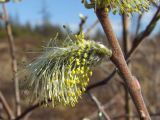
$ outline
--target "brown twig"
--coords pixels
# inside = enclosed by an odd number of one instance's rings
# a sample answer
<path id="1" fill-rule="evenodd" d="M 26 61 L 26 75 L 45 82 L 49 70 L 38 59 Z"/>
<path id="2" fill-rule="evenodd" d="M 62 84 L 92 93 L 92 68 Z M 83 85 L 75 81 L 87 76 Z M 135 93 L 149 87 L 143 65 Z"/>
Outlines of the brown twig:
<path id="1" fill-rule="evenodd" d="M 111 107 L 111 105 L 113 105 L 116 101 L 119 96 L 120 98 L 119 94 L 116 94 L 113 98 L 106 103 L 107 104 L 102 105 L 103 109 L 109 109 L 107 108 Z M 98 110 L 95 111 L 90 115 L 87 117 L 85 118 L 94 119 L 97 115 Z"/>
<path id="2" fill-rule="evenodd" d="M 19 84 L 17 74 L 17 63 L 16 59 L 15 50 L 14 38 L 13 38 L 11 26 L 9 22 L 7 10 L 5 6 L 5 4 L 2 5 L 3 12 L 4 14 L 3 19 L 5 23 L 6 31 L 7 32 L 9 45 L 10 53 L 12 61 L 11 60 L 12 68 L 13 78 L 14 84 L 15 94 L 16 110 L 16 115 L 20 115 L 21 113 L 20 99 L 19 90 Z"/>
<path id="3" fill-rule="evenodd" d="M 113 77 L 116 73 L 117 71 L 116 67 L 109 76 L 103 80 L 100 81 L 90 85 L 87 87 L 87 91 L 88 91 L 97 87 L 102 86 L 108 83 Z"/>
<path id="4" fill-rule="evenodd" d="M 14 120 L 20 120 L 31 112 L 37 108 L 38 108 L 42 105 L 40 104 L 36 104 L 28 108 L 23 112 L 22 111 L 21 115 L 17 116 Z"/>
<path id="5" fill-rule="evenodd" d="M 80 22 L 79 27 L 79 31 L 76 33 L 79 34 L 83 31 L 83 27 L 86 22 L 87 18 L 87 16 L 80 16 L 81 21 Z"/>
<path id="6" fill-rule="evenodd" d="M 122 22 L 123 30 L 122 34 L 123 38 L 122 37 L 123 44 L 123 48 L 124 56 L 126 56 L 128 52 L 130 46 L 129 35 L 129 19 L 128 15 L 124 13 L 122 16 Z M 128 90 L 126 86 L 124 86 L 125 95 L 124 99 L 125 97 L 125 113 L 129 115 L 131 114 L 130 100 L 129 97 Z M 130 120 L 130 117 L 128 116 L 126 116 L 126 120 Z"/>
<path id="7" fill-rule="evenodd" d="M 122 76 L 125 82 L 130 94 L 139 114 L 139 117 L 143 120 L 150 120 L 150 116 L 147 109 L 142 96 L 141 92 L 141 88 L 139 83 L 137 79 L 133 76 L 128 67 L 126 62 L 119 44 L 117 39 L 112 29 L 112 27 L 109 19 L 107 13 L 106 13 L 104 8 L 100 8 L 96 10 L 96 14 L 102 26 L 105 33 L 112 48 L 112 53 L 111 61 L 115 64 Z"/>
<path id="8" fill-rule="evenodd" d="M 19 120 L 23 118 L 24 117 L 37 108 L 38 108 L 45 104 L 47 102 L 43 101 L 40 103 L 38 103 L 32 106 L 28 107 L 25 111 L 21 113 L 22 114 L 18 116 L 13 120 Z M 48 102 L 51 102 L 49 99 Z"/>
<path id="9" fill-rule="evenodd" d="M 2 104 L 7 114 L 9 119 L 12 120 L 15 118 L 13 113 L 11 109 L 6 100 L 1 91 L 0 92 L 0 101 Z"/>
<path id="10" fill-rule="evenodd" d="M 125 12 L 122 16 L 122 24 L 123 28 L 122 35 L 123 39 L 122 37 L 123 44 L 123 48 L 124 56 L 126 56 L 128 52 L 129 46 L 130 48 L 130 44 L 129 41 L 130 43 L 129 38 L 129 18 L 127 14 L 126 16 Z"/>
<path id="11" fill-rule="evenodd" d="M 141 26 L 141 22 L 144 12 L 141 14 L 139 14 L 137 21 L 136 31 L 135 32 L 135 36 L 137 36 L 139 32 Z"/>
<path id="12" fill-rule="evenodd" d="M 131 50 L 130 50 L 126 56 L 126 58 L 124 59 L 129 60 L 130 57 L 137 48 L 140 43 L 144 40 L 144 39 L 150 35 L 153 30 L 154 29 L 155 25 L 154 26 L 153 25 L 154 24 L 156 24 L 154 22 L 158 23 L 156 22 L 159 20 L 155 19 L 160 15 L 158 15 L 159 11 L 159 8 L 156 13 L 153 18 L 154 18 L 154 20 L 152 19 L 150 23 L 148 25 L 144 31 L 137 35 L 138 36 L 139 36 L 141 35 L 139 34 L 146 33 L 148 31 L 148 27 L 150 29 L 152 30 L 146 35 L 143 37 L 143 34 L 142 37 L 138 37 L 140 38 L 137 40 L 142 41 L 140 42 L 139 43 L 138 45 L 137 43 L 137 46 L 132 46 Z M 87 87 L 93 89 L 101 86 L 106 84 L 110 81 L 117 71 L 117 69 L 114 69 L 109 75 L 108 77 L 101 81 L 95 83 Z M 151 29 L 152 26 L 154 27 L 153 28 L 153 29 Z"/>
<path id="13" fill-rule="evenodd" d="M 134 51 L 135 51 L 138 46 L 143 40 L 145 38 L 150 35 L 153 30 L 155 27 L 158 21 L 159 19 L 160 21 L 160 6 L 159 6 L 154 16 L 148 25 L 145 30 L 138 34 L 136 38 L 134 39 L 133 44 L 131 49 L 127 55 L 126 58 L 129 58 Z"/>
<path id="14" fill-rule="evenodd" d="M 87 36 L 89 36 L 89 34 L 96 26 L 99 22 L 98 18 L 86 31 L 85 34 Z"/>
<path id="15" fill-rule="evenodd" d="M 99 101 L 94 95 L 89 92 L 88 93 L 89 95 L 93 101 L 96 105 L 99 111 L 100 112 L 105 116 L 103 117 L 107 120 L 111 120 L 107 113 L 105 111 L 103 107 Z"/>

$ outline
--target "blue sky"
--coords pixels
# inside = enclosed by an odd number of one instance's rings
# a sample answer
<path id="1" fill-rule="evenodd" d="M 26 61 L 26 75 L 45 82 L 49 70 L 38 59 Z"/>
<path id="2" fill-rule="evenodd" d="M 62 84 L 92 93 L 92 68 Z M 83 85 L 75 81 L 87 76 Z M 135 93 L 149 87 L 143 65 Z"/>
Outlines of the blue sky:
<path id="1" fill-rule="evenodd" d="M 93 10 L 89 10 L 85 9 L 83 5 L 81 4 L 81 0 L 22 0 L 21 2 L 17 3 L 15 3 L 11 2 L 7 3 L 7 8 L 11 16 L 16 16 L 16 13 L 18 15 L 21 23 L 23 24 L 27 22 L 29 22 L 34 25 L 36 24 L 40 24 L 42 19 L 40 12 L 45 1 L 47 8 L 50 14 L 50 19 L 52 24 L 58 24 L 62 26 L 63 25 L 68 25 L 72 28 L 70 29 L 76 30 L 78 27 L 79 21 L 80 23 L 79 14 L 81 13 L 87 16 L 88 16 L 87 22 L 85 26 L 85 28 L 89 27 L 96 19 L 96 17 Z M 121 30 L 121 17 L 118 15 L 114 15 L 110 14 L 110 16 L 112 23 L 114 29 L 118 35 L 120 34 Z M 149 18 L 150 18 L 154 15 L 155 11 L 153 8 L 151 11 L 150 11 L 146 14 L 145 15 L 143 19 L 143 24 L 141 29 L 144 29 L 149 22 Z M 157 26 L 155 32 L 159 30 L 159 26 L 158 28 Z M 100 28 L 100 24 L 96 27 Z"/>
<path id="2" fill-rule="evenodd" d="M 81 4 L 80 0 L 21 0 L 23 1 L 19 3 L 15 3 L 11 2 L 7 4 L 7 7 L 9 11 L 12 15 L 17 14 L 20 16 L 20 19 L 22 23 L 26 23 L 24 22 L 29 21 L 33 23 L 34 24 L 41 21 L 41 16 L 40 12 L 42 8 L 44 2 L 42 1 L 45 1 L 47 8 L 48 6 L 47 10 L 49 11 L 51 18 L 51 22 L 54 24 L 67 24 L 71 23 L 75 24 L 76 22 L 78 25 L 79 21 L 79 13 L 82 13 L 88 16 L 89 17 L 88 22 L 88 23 L 92 23 L 96 18 L 94 14 L 93 15 L 93 10 L 86 10 L 82 4 Z"/>

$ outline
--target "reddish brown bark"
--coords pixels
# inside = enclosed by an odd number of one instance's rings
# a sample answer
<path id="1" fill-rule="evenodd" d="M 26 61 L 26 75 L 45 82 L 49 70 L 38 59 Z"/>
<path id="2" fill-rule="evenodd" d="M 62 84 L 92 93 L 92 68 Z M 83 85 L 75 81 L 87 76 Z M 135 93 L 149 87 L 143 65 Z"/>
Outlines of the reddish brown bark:
<path id="1" fill-rule="evenodd" d="M 121 75 L 125 82 L 128 89 L 139 114 L 140 118 L 143 120 L 149 120 L 151 119 L 146 107 L 142 96 L 141 91 L 140 85 L 137 79 L 133 76 L 128 67 L 126 62 L 119 44 L 117 39 L 112 29 L 112 27 L 107 14 L 106 15 L 105 9 L 101 8 L 96 10 L 96 14 L 102 26 L 105 33 L 112 48 L 113 56 L 112 54 L 111 60 L 116 66 L 118 68 Z"/>

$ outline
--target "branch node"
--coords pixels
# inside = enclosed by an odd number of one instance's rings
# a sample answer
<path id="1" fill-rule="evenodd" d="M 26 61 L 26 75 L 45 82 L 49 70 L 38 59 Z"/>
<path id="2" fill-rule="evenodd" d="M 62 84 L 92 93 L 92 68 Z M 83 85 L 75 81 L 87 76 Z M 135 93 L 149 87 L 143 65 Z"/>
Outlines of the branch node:
<path id="1" fill-rule="evenodd" d="M 131 76 L 133 77 L 132 85 L 131 83 L 133 89 L 136 91 L 141 91 L 141 87 L 139 82 L 137 78 L 135 76 Z"/>
<path id="2" fill-rule="evenodd" d="M 142 110 L 140 110 L 140 112 L 142 119 L 146 119 L 147 118 L 144 111 Z"/>

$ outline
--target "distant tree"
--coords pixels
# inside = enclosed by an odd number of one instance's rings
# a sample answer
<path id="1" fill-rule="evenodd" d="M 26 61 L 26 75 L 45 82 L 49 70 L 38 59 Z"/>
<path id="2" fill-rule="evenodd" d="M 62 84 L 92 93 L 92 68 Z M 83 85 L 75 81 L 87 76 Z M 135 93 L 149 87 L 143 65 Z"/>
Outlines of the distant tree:
<path id="1" fill-rule="evenodd" d="M 19 14 L 16 10 L 16 12 L 12 17 L 11 15 L 10 20 L 12 24 L 12 25 L 16 26 L 20 26 L 21 22 L 20 24 L 20 19 Z"/>
<path id="2" fill-rule="evenodd" d="M 47 8 L 48 8 L 47 2 L 44 0 L 42 0 L 42 7 L 40 11 L 40 12 L 42 19 L 42 25 L 47 26 L 51 25 L 50 24 L 50 14 Z"/>

